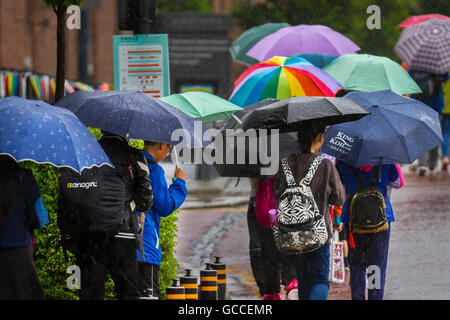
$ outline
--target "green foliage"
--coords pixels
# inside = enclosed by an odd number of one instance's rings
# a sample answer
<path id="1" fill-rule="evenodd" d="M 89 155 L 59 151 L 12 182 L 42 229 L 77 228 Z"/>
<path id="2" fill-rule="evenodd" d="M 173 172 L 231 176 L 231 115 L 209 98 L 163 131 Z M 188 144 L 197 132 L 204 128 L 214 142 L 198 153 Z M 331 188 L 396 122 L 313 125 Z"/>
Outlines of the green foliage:
<path id="1" fill-rule="evenodd" d="M 183 11 L 194 12 L 206 13 L 211 12 L 211 6 L 207 0 L 188 0 L 190 1 L 182 0 L 172 0 L 168 1 L 156 1 L 155 14 L 156 28 L 157 32 L 161 32 L 162 14 L 166 12 L 179 12 Z"/>
<path id="2" fill-rule="evenodd" d="M 38 164 L 31 162 L 22 162 L 21 166 L 32 170 L 34 176 L 39 185 L 44 204 L 49 214 L 50 223 L 45 226 L 41 229 L 36 231 L 36 237 L 34 255 L 38 275 L 47 299 L 59 299 L 70 300 L 77 299 L 76 293 L 67 289 L 66 280 L 69 275 L 66 272 L 68 266 L 74 264 L 74 257 L 68 252 L 68 261 L 66 261 L 63 253 L 59 245 L 59 240 L 60 234 L 57 225 L 58 182 L 59 178 L 59 170 L 51 165 Z"/>
<path id="3" fill-rule="evenodd" d="M 248 0 L 240 0 L 231 10 L 233 14 L 238 20 L 239 25 L 244 29 L 269 22 L 287 22 L 292 25 L 305 24 L 323 24 L 343 34 L 352 40 L 361 48 L 360 53 L 368 53 L 376 55 L 386 56 L 399 61 L 398 57 L 394 54 L 393 49 L 402 31 L 396 27 L 401 21 L 414 14 L 422 14 L 417 0 L 406 1 L 402 0 L 289 0 L 282 1 L 274 0 L 267 0 L 266 3 L 253 4 Z M 370 15 L 366 12 L 369 5 L 379 5 L 381 12 L 381 29 L 368 30 L 366 23 Z M 424 3 L 429 0 L 419 0 Z M 448 1 L 442 0 L 442 3 L 448 3 Z"/>
<path id="4" fill-rule="evenodd" d="M 67 8 L 68 7 L 72 5 L 76 5 L 80 7 L 82 6 L 82 4 L 87 0 L 64 0 L 64 4 Z M 48 6 L 57 6 L 60 4 L 61 0 L 40 0 L 43 2 Z"/>
<path id="5" fill-rule="evenodd" d="M 160 241 L 162 253 L 162 257 L 160 270 L 159 275 L 159 280 L 161 291 L 160 295 L 160 299 L 164 300 L 166 296 L 166 288 L 172 284 L 172 279 L 176 278 L 177 270 L 179 265 L 174 255 L 175 253 L 175 246 L 177 242 L 175 240 L 177 233 L 178 229 L 177 224 L 178 219 L 177 215 L 179 211 L 177 210 L 169 216 L 165 218 L 161 218 L 160 235 Z"/>
<path id="6" fill-rule="evenodd" d="M 59 181 L 59 169 L 51 165 L 37 164 L 33 162 L 28 161 L 19 163 L 23 167 L 32 170 L 34 176 L 39 185 L 45 207 L 49 214 L 50 223 L 41 229 L 36 231 L 36 236 L 34 256 L 36 266 L 39 278 L 45 293 L 46 298 L 52 300 L 74 300 L 78 299 L 78 294 L 76 290 L 69 290 L 66 284 L 67 278 L 71 275 L 66 272 L 68 266 L 76 264 L 74 256 L 69 252 L 67 252 L 67 261 L 59 244 L 60 233 L 57 224 L 57 213 Z M 171 280 L 176 276 L 176 272 L 178 267 L 178 263 L 174 256 L 175 238 L 178 230 L 176 224 L 178 220 L 176 212 L 168 217 L 161 219 L 160 241 L 162 250 L 162 259 L 160 273 L 161 298 L 165 298 L 165 288 L 171 284 Z M 114 283 L 109 275 L 105 285 L 105 299 L 109 300 L 114 299 Z M 134 147 L 139 149 L 143 148 L 143 140 L 134 140 L 129 143 Z M 89 128 L 92 134 L 98 139 L 101 135 L 100 129 Z"/>

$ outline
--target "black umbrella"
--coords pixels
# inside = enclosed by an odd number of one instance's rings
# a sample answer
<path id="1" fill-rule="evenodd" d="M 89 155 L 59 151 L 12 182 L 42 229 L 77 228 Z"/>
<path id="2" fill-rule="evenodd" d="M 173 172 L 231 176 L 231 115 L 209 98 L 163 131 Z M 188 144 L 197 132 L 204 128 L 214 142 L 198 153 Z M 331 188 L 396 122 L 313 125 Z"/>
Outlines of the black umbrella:
<path id="1" fill-rule="evenodd" d="M 244 148 L 236 142 L 238 141 L 238 135 L 233 135 L 238 129 L 242 129 L 242 122 L 254 111 L 279 101 L 275 99 L 267 99 L 248 106 L 237 112 L 231 117 L 221 122 L 218 127 L 221 131 L 220 136 L 223 142 L 222 147 L 223 153 L 222 164 L 215 163 L 213 164 L 220 176 L 229 177 L 246 177 L 259 178 L 272 176 L 269 174 L 261 175 L 261 168 L 269 168 L 271 164 L 266 161 L 262 162 L 259 152 L 262 147 L 259 143 L 251 143 L 249 139 L 246 140 Z M 278 154 L 277 160 L 290 154 L 294 153 L 298 150 L 297 133 L 290 132 L 279 135 L 279 139 L 272 140 L 270 136 L 265 137 L 267 144 L 263 154 L 272 155 L 272 150 Z M 243 164 L 238 164 L 238 156 L 244 156 Z M 279 146 L 272 146 L 272 141 L 276 141 Z M 252 163 L 251 159 L 256 159 L 256 163 Z M 234 159 L 231 164 L 229 159 Z"/>
<path id="2" fill-rule="evenodd" d="M 279 129 L 280 133 L 287 132 L 298 131 L 299 127 L 306 122 L 313 120 L 320 120 L 326 126 L 339 123 L 358 120 L 364 116 L 371 113 L 359 104 L 349 99 L 342 97 L 293 97 L 278 101 L 264 107 L 256 109 L 246 116 L 242 125 L 243 130 L 254 129 Z"/>

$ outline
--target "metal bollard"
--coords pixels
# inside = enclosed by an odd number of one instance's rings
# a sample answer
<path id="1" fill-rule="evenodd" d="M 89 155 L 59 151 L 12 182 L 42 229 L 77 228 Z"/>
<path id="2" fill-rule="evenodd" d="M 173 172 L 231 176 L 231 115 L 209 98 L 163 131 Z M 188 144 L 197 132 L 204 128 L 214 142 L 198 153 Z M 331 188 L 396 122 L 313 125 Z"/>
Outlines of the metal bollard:
<path id="1" fill-rule="evenodd" d="M 156 296 L 153 296 L 153 289 L 151 288 L 147 288 L 149 289 L 146 289 L 144 296 L 138 298 L 141 300 L 158 300 L 160 299 Z"/>
<path id="2" fill-rule="evenodd" d="M 205 270 L 200 270 L 200 300 L 217 300 L 218 298 L 217 275 L 217 271 L 211 269 L 209 264 L 207 262 Z"/>
<path id="3" fill-rule="evenodd" d="M 218 281 L 217 279 L 218 285 L 218 300 L 225 300 L 226 294 L 226 275 L 227 271 L 226 268 L 226 264 L 221 263 L 220 259 L 222 258 L 220 257 L 215 256 L 216 261 L 215 262 L 210 264 L 212 269 L 216 270 L 217 271 L 217 275 Z"/>
<path id="4" fill-rule="evenodd" d="M 172 282 L 173 280 L 172 286 L 166 288 L 166 300 L 185 300 L 185 288 L 183 287 L 179 287 L 177 284 L 177 279 L 173 279 Z"/>
<path id="5" fill-rule="evenodd" d="M 198 300 L 198 282 L 197 277 L 195 277 L 191 276 L 191 270 L 187 269 L 186 268 L 186 272 L 185 276 L 181 277 L 180 278 L 180 285 L 184 287 L 185 289 L 185 299 L 188 300 Z"/>

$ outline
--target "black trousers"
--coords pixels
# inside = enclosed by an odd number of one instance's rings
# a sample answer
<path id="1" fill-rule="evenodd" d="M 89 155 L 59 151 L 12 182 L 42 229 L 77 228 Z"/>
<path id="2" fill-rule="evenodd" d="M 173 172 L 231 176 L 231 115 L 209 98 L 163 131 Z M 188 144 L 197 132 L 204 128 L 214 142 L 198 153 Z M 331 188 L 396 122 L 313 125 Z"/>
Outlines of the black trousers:
<path id="1" fill-rule="evenodd" d="M 27 246 L 28 247 L 12 248 L 0 248 L 0 300 L 40 300 L 44 299 L 44 295 L 37 273 L 33 259 L 33 252 L 31 247 Z"/>
<path id="2" fill-rule="evenodd" d="M 148 263 L 142 262 L 138 262 L 139 282 L 139 288 L 142 296 L 148 296 L 148 289 L 153 288 L 153 296 L 159 297 L 160 293 L 159 276 L 159 272 L 160 266 Z"/>
<path id="3" fill-rule="evenodd" d="M 95 252 L 87 254 L 76 254 L 76 260 L 81 272 L 81 288 L 79 296 L 80 300 L 103 300 L 105 297 L 105 283 L 108 272 L 114 281 L 116 298 L 120 300 L 134 300 L 139 298 L 137 257 L 136 248 L 136 240 L 130 239 L 110 238 L 96 248 Z"/>
<path id="4" fill-rule="evenodd" d="M 250 260 L 253 274 L 261 295 L 268 294 L 275 294 L 281 291 L 280 283 L 286 285 L 291 279 L 296 279 L 296 275 L 293 262 L 291 257 L 280 252 L 276 246 L 271 229 L 267 229 L 261 226 L 257 220 L 254 205 L 254 198 L 250 198 L 247 217 L 248 227 L 250 239 L 249 249 L 250 253 Z"/>

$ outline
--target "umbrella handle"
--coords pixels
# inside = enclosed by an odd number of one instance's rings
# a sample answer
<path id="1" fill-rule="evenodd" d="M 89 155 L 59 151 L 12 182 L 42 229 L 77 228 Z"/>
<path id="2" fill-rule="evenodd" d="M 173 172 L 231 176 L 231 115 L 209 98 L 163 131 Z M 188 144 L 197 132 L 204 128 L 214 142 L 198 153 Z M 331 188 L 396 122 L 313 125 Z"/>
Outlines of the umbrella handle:
<path id="1" fill-rule="evenodd" d="M 174 146 L 174 150 L 173 151 L 175 152 L 176 164 L 179 168 L 179 162 L 177 152 L 175 144 Z"/>
<path id="2" fill-rule="evenodd" d="M 230 115 L 240 124 L 242 125 L 243 122 L 236 116 L 234 114 Z"/>

